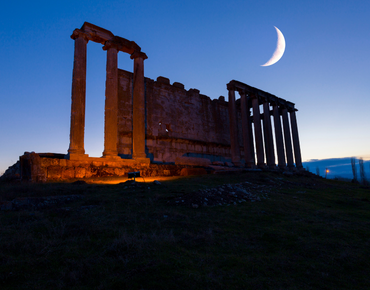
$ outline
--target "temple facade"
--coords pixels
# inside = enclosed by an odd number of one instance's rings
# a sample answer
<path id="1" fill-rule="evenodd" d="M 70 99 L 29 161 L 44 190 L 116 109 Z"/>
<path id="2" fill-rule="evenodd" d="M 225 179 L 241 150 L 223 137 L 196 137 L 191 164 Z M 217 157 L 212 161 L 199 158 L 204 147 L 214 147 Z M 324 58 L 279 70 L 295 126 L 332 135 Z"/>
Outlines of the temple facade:
<path id="1" fill-rule="evenodd" d="M 74 58 L 72 84 L 70 132 L 70 144 L 67 154 L 25 152 L 12 168 L 18 173 L 9 175 L 36 182 L 50 180 L 63 180 L 112 176 L 127 176 L 128 172 L 140 170 L 143 176 L 174 175 L 201 174 L 221 166 L 242 168 L 290 171 L 303 170 L 302 165 L 295 104 L 236 80 L 230 81 L 226 86 L 228 93 L 228 102 L 222 95 L 217 99 L 212 99 L 193 88 L 186 90 L 183 84 L 176 82 L 171 83 L 168 78 L 159 77 L 155 80 L 144 77 L 144 61 L 148 57 L 135 42 L 116 36 L 112 32 L 89 23 L 85 22 L 80 29 L 75 29 L 71 37 L 74 41 Z M 104 136 L 104 149 L 101 157 L 89 157 L 84 150 L 86 86 L 86 55 L 89 41 L 101 43 L 107 58 L 106 64 Z M 133 72 L 120 70 L 117 65 L 117 56 L 119 52 L 128 53 L 133 62 Z"/>

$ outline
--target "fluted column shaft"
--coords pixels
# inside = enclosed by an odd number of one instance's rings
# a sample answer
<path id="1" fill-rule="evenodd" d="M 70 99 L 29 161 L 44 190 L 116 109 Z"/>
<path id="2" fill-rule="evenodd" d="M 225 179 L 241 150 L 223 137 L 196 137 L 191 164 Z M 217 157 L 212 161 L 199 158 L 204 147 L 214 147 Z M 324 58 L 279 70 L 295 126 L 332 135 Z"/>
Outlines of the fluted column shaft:
<path id="1" fill-rule="evenodd" d="M 293 168 L 294 166 L 293 157 L 292 146 L 290 130 L 289 122 L 288 117 L 287 110 L 285 107 L 282 111 L 282 115 L 284 131 L 285 149 L 286 150 L 287 162 L 289 168 Z"/>
<path id="2" fill-rule="evenodd" d="M 85 113 L 86 91 L 86 56 L 88 39 L 86 34 L 76 29 L 72 35 L 71 38 L 75 40 L 74 60 L 73 71 L 71 100 L 72 98 L 71 111 L 70 138 L 70 143 L 68 151 L 70 158 L 77 155 L 82 155 L 85 153 L 84 146 Z"/>
<path id="3" fill-rule="evenodd" d="M 257 166 L 261 168 L 264 167 L 264 156 L 263 141 L 261 124 L 261 120 L 259 106 L 259 101 L 257 96 L 252 97 L 253 117 L 255 134 L 255 138 L 257 157 Z"/>
<path id="4" fill-rule="evenodd" d="M 298 133 L 298 129 L 295 111 L 294 108 L 291 112 L 290 110 L 290 116 L 292 132 L 293 144 L 295 160 L 296 167 L 300 169 L 301 168 L 303 167 L 302 164 L 300 146 Z"/>
<path id="5" fill-rule="evenodd" d="M 229 112 L 230 134 L 231 154 L 231 158 L 234 165 L 239 166 L 240 164 L 240 149 L 238 140 L 237 119 L 236 111 L 235 96 L 235 92 L 233 89 L 229 89 L 228 92 L 228 102 L 229 100 L 228 106 Z"/>
<path id="6" fill-rule="evenodd" d="M 145 53 L 140 52 L 136 52 L 131 55 L 131 59 L 134 59 L 133 90 L 133 158 L 136 159 L 146 158 L 145 147 L 145 95 L 144 72 L 144 61 L 147 57 Z"/>
<path id="7" fill-rule="evenodd" d="M 118 77 L 117 58 L 118 50 L 116 46 L 112 43 L 107 42 L 103 49 L 107 51 L 106 76 L 106 86 L 105 93 L 106 97 L 105 102 L 105 115 L 104 138 L 104 148 L 103 157 L 116 157 L 118 154 L 117 148 L 118 140 L 117 126 L 118 128 L 117 120 L 118 108 Z"/>
<path id="8" fill-rule="evenodd" d="M 243 139 L 244 153 L 245 163 L 246 167 L 252 168 L 255 164 L 254 163 L 254 153 L 253 140 L 251 139 L 252 135 L 252 129 L 251 125 L 250 114 L 247 102 L 247 98 L 245 92 L 241 91 L 239 93 L 241 97 L 241 109 L 242 121 Z"/>
<path id="9" fill-rule="evenodd" d="M 278 160 L 278 165 L 281 169 L 286 167 L 285 156 L 283 138 L 282 133 L 281 120 L 280 115 L 279 108 L 277 104 L 274 104 L 273 107 L 274 122 L 275 132 L 275 138 L 277 150 Z"/>
<path id="10" fill-rule="evenodd" d="M 265 101 L 263 105 L 264 111 L 264 124 L 265 146 L 266 154 L 267 164 L 270 168 L 274 168 L 276 166 L 275 161 L 274 146 L 272 133 L 272 129 L 270 113 L 270 106 L 268 101 Z"/>

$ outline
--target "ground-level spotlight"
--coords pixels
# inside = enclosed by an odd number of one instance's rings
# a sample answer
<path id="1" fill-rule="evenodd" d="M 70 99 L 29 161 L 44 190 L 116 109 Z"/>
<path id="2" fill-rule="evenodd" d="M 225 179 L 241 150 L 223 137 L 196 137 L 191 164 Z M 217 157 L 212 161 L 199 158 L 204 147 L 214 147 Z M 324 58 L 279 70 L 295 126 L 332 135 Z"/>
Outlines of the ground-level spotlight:
<path id="1" fill-rule="evenodd" d="M 325 174 L 325 178 L 327 178 L 327 173 L 328 175 L 329 171 L 326 167 Z"/>
<path id="2" fill-rule="evenodd" d="M 136 177 L 140 177 L 140 171 L 135 171 L 137 172 L 129 172 L 128 174 L 128 178 L 134 178 L 134 182 Z"/>

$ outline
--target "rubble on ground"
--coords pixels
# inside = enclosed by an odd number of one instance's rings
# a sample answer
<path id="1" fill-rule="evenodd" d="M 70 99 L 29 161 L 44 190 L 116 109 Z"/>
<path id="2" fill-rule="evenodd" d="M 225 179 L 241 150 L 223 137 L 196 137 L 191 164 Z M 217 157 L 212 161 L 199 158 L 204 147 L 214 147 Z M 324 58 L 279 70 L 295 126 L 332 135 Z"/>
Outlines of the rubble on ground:
<path id="1" fill-rule="evenodd" d="M 268 194 L 272 186 L 265 185 L 255 184 L 248 182 L 243 182 L 236 184 L 225 184 L 217 187 L 199 190 L 190 193 L 182 196 L 177 197 L 169 201 L 168 200 L 168 204 L 173 205 L 189 206 L 195 208 L 202 206 L 211 206 L 234 205 L 244 202 L 258 202 L 268 198 Z"/>

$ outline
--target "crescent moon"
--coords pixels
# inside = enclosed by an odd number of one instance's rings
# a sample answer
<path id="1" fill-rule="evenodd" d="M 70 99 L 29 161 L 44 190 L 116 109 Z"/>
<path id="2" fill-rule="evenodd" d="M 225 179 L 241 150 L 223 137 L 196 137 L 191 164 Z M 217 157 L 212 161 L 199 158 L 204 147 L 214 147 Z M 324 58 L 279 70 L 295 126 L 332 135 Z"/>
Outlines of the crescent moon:
<path id="1" fill-rule="evenodd" d="M 277 46 L 275 51 L 269 61 L 262 65 L 260 66 L 269 66 L 274 64 L 280 60 L 283 55 L 285 51 L 286 44 L 284 36 L 280 30 L 276 27 L 274 26 L 276 30 L 278 39 L 277 40 Z"/>

